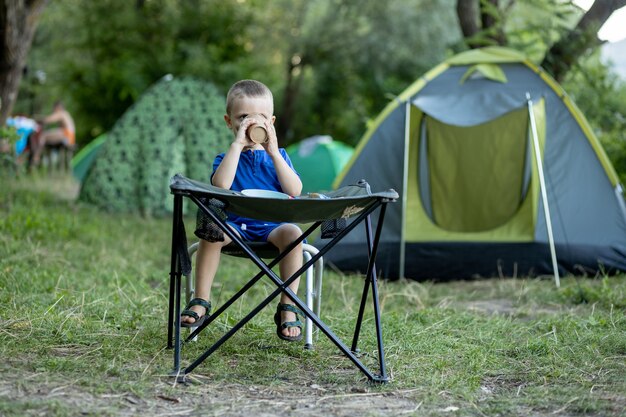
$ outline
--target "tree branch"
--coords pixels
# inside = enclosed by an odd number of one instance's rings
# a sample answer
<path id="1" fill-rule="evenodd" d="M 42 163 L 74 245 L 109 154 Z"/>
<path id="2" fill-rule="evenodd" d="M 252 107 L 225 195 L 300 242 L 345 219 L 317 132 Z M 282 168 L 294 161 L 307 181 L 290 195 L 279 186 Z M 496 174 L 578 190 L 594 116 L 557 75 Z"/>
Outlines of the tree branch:
<path id="1" fill-rule="evenodd" d="M 562 81 L 566 74 L 580 57 L 585 55 L 603 43 L 597 36 L 598 31 L 611 15 L 615 11 L 620 8 L 626 6 L 626 0 L 597 0 L 583 16 L 574 29 L 565 34 L 558 42 L 553 45 L 547 53 L 541 65 L 550 74 L 558 81 Z"/>

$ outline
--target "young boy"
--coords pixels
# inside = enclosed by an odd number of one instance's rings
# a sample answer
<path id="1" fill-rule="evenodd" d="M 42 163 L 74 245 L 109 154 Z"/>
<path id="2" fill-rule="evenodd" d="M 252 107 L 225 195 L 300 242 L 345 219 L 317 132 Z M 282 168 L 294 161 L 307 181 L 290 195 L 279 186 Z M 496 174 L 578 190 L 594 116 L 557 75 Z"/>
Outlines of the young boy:
<path id="1" fill-rule="evenodd" d="M 234 140 L 225 154 L 218 155 L 214 161 L 211 182 L 214 186 L 239 191 L 246 189 L 264 189 L 283 192 L 292 196 L 299 196 L 303 186 L 284 149 L 278 147 L 274 126 L 273 99 L 271 91 L 262 83 L 252 80 L 242 80 L 233 85 L 227 95 L 226 113 L 224 119 L 228 127 L 234 133 Z M 209 301 L 211 286 L 217 271 L 222 248 L 232 241 L 226 234 L 223 242 L 211 242 L 201 239 L 196 257 L 195 290 L 197 298 L 193 299 L 181 314 L 181 325 L 187 327 L 199 326 L 210 313 L 211 305 Z M 303 233 L 296 225 L 287 223 L 274 223 L 245 218 L 229 213 L 227 223 L 238 235 L 247 241 L 268 241 L 282 251 Z M 297 316 L 303 314 L 284 293 L 281 297 L 274 319 L 277 326 L 277 335 L 282 339 L 290 341 L 299 341 L 302 337 L 302 324 Z M 289 277 L 302 266 L 302 246 L 298 245 L 279 264 L 280 275 L 283 280 Z M 248 127 L 261 123 L 267 132 L 268 140 L 262 144 L 255 143 L 247 135 Z M 299 278 L 288 287 L 297 294 Z"/>

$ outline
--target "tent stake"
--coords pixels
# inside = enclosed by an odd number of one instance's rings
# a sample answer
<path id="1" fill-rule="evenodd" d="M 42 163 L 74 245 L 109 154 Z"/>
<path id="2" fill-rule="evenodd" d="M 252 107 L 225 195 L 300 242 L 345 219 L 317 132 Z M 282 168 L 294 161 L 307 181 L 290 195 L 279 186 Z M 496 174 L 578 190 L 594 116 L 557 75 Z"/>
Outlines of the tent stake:
<path id="1" fill-rule="evenodd" d="M 535 156 L 539 177 L 545 218 L 553 267 L 555 283 L 557 288 L 560 288 L 560 280 L 554 240 L 552 230 L 551 219 L 548 202 L 540 149 L 536 124 L 534 116 L 533 107 L 529 92 L 527 92 L 526 97 L 528 105 L 529 115 L 535 153 Z"/>

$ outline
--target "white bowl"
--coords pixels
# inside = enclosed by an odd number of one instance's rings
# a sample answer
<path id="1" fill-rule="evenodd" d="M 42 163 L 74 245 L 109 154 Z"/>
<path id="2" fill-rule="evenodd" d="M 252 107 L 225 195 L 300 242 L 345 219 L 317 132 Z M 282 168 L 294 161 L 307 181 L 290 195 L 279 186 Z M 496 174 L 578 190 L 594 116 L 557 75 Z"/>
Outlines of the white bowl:
<path id="1" fill-rule="evenodd" d="M 247 189 L 240 192 L 247 196 L 254 197 L 265 198 L 284 199 L 288 199 L 292 197 L 284 193 L 270 190 L 256 189 Z"/>

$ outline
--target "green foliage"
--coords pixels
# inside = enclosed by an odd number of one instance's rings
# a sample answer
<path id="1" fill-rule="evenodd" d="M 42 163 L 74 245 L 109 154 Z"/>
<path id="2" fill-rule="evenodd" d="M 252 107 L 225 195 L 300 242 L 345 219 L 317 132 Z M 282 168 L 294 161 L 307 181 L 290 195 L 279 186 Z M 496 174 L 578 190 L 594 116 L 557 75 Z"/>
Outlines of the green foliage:
<path id="1" fill-rule="evenodd" d="M 505 24 L 505 30 L 507 38 L 507 46 L 523 52 L 534 62 L 538 64 L 542 61 L 549 48 L 566 33 L 573 28 L 582 15 L 582 10 L 569 2 L 550 0 L 528 0 L 521 2 L 515 2 Z"/>
<path id="2" fill-rule="evenodd" d="M 367 121 L 375 116 L 393 97 L 401 92 L 427 70 L 445 57 L 447 46 L 461 37 L 451 8 L 453 1 L 433 3 L 420 0 L 378 2 L 338 0 L 324 0 L 300 4 L 300 10 L 287 47 L 288 78 L 298 93 L 293 109 L 283 107 L 279 112 L 279 117 L 294 114 L 286 140 L 293 141 L 316 134 L 329 134 L 337 139 L 354 145 L 364 132 Z M 289 93 L 289 88 L 284 88 L 284 94 Z"/>
<path id="3" fill-rule="evenodd" d="M 42 17 L 28 62 L 29 71 L 23 81 L 16 111 L 26 113 L 44 113 L 55 99 L 61 97 L 76 117 L 79 143 L 85 143 L 111 128 L 120 115 L 154 82 L 169 73 L 175 76 L 191 75 L 211 82 L 224 92 L 239 78 L 257 78 L 265 82 L 275 93 L 277 125 L 285 134 L 283 145 L 310 135 L 326 133 L 354 145 L 364 132 L 365 123 L 382 109 L 391 97 L 398 94 L 426 70 L 446 56 L 446 45 L 459 39 L 452 7 L 454 1 L 432 2 L 422 0 L 375 2 L 360 0 L 271 1 L 209 0 L 203 1 L 163 0 L 139 2 L 108 0 L 85 2 L 77 0 L 58 0 L 49 4 Z"/>
<path id="4" fill-rule="evenodd" d="M 533 61 L 537 63 L 541 62 L 549 47 L 575 26 L 583 11 L 569 1 L 551 0 L 527 0 L 522 2 L 507 0 L 496 1 L 486 0 L 475 0 L 475 6 L 481 15 L 476 17 L 479 32 L 468 38 L 462 39 L 453 47 L 458 52 L 467 49 L 468 45 L 475 47 L 497 45 L 506 46 L 523 52 Z"/>
<path id="5" fill-rule="evenodd" d="M 17 132 L 17 129 L 13 126 L 0 125 L 0 141 L 2 140 L 6 140 L 10 145 L 14 145 L 16 141 L 20 138 L 20 136 Z"/>
<path id="6" fill-rule="evenodd" d="M 79 142 L 84 143 L 108 130 L 128 107 L 151 85 L 166 74 L 198 76 L 223 86 L 246 71 L 246 63 L 242 62 L 248 37 L 246 31 L 250 10 L 239 5 L 236 0 L 184 1 L 170 0 L 142 2 L 143 6 L 139 8 L 139 2 L 109 0 L 97 1 L 61 0 L 50 3 L 43 14 L 29 58 L 29 76 L 25 77 L 22 88 L 23 95 L 15 111 L 29 113 L 46 112 L 49 105 L 58 97 L 66 99 L 68 109 L 76 116 Z M 239 68 L 241 73 L 233 74 L 232 68 Z"/>

